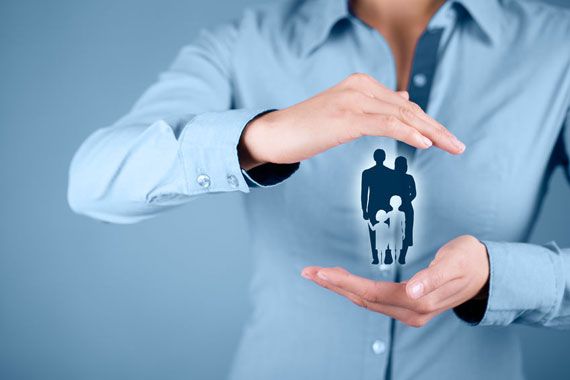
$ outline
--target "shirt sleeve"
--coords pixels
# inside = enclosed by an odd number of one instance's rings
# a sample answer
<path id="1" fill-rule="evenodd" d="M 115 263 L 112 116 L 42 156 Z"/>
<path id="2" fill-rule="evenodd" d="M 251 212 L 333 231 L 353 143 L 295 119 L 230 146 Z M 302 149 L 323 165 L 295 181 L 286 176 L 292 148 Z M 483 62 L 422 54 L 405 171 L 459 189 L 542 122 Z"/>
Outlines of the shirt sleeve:
<path id="1" fill-rule="evenodd" d="M 486 287 L 487 295 L 485 299 L 474 299 L 454 309 L 459 318 L 471 324 L 486 326 L 492 325 L 505 326 L 514 323 L 539 326 L 562 328 L 570 328 L 570 249 L 561 249 L 553 242 L 542 245 L 519 243 L 483 241 L 487 249 L 490 266 L 490 279 Z M 570 180 L 570 170 L 568 156 L 568 147 L 570 147 L 570 112 L 554 150 L 558 163 L 563 165 Z"/>
<path id="2" fill-rule="evenodd" d="M 149 218 L 160 212 L 184 203 L 203 194 L 234 191 L 249 192 L 250 174 L 245 178 L 239 164 L 237 147 L 242 131 L 249 121 L 267 110 L 263 109 L 232 109 L 232 51 L 239 34 L 239 24 L 229 24 L 210 31 L 203 31 L 192 44 L 182 49 L 175 61 L 143 95 L 128 114 L 113 125 L 96 131 L 82 145 L 72 160 L 69 176 L 68 201 L 74 211 L 100 220 L 117 223 L 132 223 Z M 299 165 L 271 165 L 275 174 L 255 179 L 251 186 L 273 185 L 292 174 Z"/>

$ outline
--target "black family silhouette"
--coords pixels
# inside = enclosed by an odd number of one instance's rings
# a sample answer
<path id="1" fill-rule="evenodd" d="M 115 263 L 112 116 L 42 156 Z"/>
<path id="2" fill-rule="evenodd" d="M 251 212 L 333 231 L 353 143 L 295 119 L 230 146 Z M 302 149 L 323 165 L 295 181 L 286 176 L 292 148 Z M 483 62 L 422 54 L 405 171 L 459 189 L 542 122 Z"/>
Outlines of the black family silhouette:
<path id="1" fill-rule="evenodd" d="M 407 251 L 413 244 L 413 231 L 414 213 L 412 202 L 416 196 L 416 188 L 414 178 L 408 172 L 407 159 L 402 156 L 396 158 L 393 170 L 383 165 L 386 158 L 385 150 L 377 149 L 374 153 L 375 165 L 363 171 L 362 176 L 361 199 L 363 218 L 368 221 L 368 225 L 372 255 L 372 264 L 382 263 L 391 265 L 396 258 L 401 265 L 405 264 Z"/>

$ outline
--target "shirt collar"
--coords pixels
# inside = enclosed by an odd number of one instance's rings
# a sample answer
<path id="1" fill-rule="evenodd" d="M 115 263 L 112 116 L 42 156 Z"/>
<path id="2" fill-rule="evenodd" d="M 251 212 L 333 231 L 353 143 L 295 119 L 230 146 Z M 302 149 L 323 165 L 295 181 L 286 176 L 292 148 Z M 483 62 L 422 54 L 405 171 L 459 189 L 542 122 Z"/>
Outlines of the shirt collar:
<path id="1" fill-rule="evenodd" d="M 351 16 L 349 8 L 348 0 L 302 0 L 303 2 L 299 9 L 298 16 L 293 26 L 295 30 L 294 36 L 297 40 L 299 51 L 302 55 L 309 54 L 324 42 L 329 36 L 334 26 L 341 20 L 349 18 Z"/>
<path id="2" fill-rule="evenodd" d="M 475 22 L 492 43 L 496 41 L 499 37 L 501 32 L 500 16 L 502 11 L 498 0 L 453 0 L 453 2 L 459 4 Z"/>
<path id="3" fill-rule="evenodd" d="M 299 11 L 299 16 L 294 24 L 295 34 L 298 39 L 298 46 L 299 52 L 303 55 L 309 54 L 324 42 L 328 37 L 334 26 L 341 20 L 351 17 L 349 6 L 349 0 L 305 0 L 301 5 Z M 498 0 L 450 0 L 450 2 L 459 4 L 475 22 L 492 43 L 500 35 L 500 26 L 499 21 L 500 11 Z"/>

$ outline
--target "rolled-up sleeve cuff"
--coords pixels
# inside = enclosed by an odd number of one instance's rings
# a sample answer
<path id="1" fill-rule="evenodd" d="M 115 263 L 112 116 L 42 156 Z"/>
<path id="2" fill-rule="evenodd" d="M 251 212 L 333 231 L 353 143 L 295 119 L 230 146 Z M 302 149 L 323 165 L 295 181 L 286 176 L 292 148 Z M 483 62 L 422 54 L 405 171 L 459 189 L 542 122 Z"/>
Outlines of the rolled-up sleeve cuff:
<path id="1" fill-rule="evenodd" d="M 180 137 L 180 156 L 183 166 L 188 195 L 212 192 L 223 192 L 236 191 L 249 192 L 249 186 L 244 177 L 239 162 L 237 147 L 243 130 L 250 121 L 268 110 L 260 109 L 240 109 L 220 112 L 203 113 L 194 117 L 185 127 Z"/>
<path id="2" fill-rule="evenodd" d="M 242 170 L 242 172 L 247 183 L 251 187 L 268 187 L 277 185 L 285 180 L 298 170 L 300 163 L 284 164 L 278 164 L 268 163 L 252 169 L 248 171 Z"/>
<path id="3" fill-rule="evenodd" d="M 515 322 L 533 325 L 544 325 L 554 312 L 562 285 L 558 283 L 561 277 L 559 272 L 561 269 L 556 260 L 560 251 L 554 242 L 543 246 L 520 243 L 510 243 L 483 241 L 488 253 L 490 266 L 489 294 L 485 311 L 481 320 L 478 324 L 483 326 L 490 325 L 505 326 Z"/>

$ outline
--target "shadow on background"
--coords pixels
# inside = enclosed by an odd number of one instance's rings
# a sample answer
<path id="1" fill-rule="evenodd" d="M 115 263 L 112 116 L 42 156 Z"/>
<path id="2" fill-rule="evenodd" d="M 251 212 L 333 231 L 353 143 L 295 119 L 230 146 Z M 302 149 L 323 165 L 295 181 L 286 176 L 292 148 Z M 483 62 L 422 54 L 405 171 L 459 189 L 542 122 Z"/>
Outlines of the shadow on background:
<path id="1" fill-rule="evenodd" d="M 243 7 L 259 1 L 198 2 L 177 0 L 59 1 L 4 0 L 0 2 L 0 174 L 0 361 L 0 379 L 151 379 L 222 378 L 227 372 L 249 307 L 246 295 L 251 259 L 247 248 L 245 218 L 236 195 L 213 196 L 133 227 L 107 225 L 73 215 L 66 204 L 67 167 L 75 150 L 89 133 L 116 120 L 172 60 L 180 47 L 189 42 L 200 27 L 212 25 L 238 15 Z M 567 359 L 569 332 L 521 328 L 527 373 L 530 379 L 570 379 L 570 364 Z M 569 246 L 570 191 L 558 170 L 532 241 L 557 240 L 561 246 Z M 216 221 L 208 211 L 214 207 L 223 211 L 235 229 L 227 231 L 224 239 L 216 239 Z"/>

